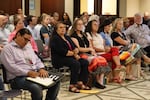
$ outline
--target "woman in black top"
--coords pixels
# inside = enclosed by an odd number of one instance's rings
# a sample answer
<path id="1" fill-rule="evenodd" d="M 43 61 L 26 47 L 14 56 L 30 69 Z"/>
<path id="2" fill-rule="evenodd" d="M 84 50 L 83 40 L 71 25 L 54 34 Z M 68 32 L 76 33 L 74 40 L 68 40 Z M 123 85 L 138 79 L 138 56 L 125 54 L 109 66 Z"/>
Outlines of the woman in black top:
<path id="1" fill-rule="evenodd" d="M 71 78 L 70 82 L 69 91 L 77 93 L 79 92 L 79 89 L 91 89 L 83 84 L 85 84 L 87 83 L 88 75 L 88 64 L 89 64 L 87 60 L 83 59 L 81 59 L 78 55 L 78 50 L 74 44 L 69 36 L 65 35 L 66 31 L 66 25 L 61 22 L 59 22 L 56 26 L 56 28 L 52 36 L 50 43 L 51 50 L 52 62 L 53 66 L 58 69 L 64 66 L 68 66 L 70 68 L 71 72 Z"/>

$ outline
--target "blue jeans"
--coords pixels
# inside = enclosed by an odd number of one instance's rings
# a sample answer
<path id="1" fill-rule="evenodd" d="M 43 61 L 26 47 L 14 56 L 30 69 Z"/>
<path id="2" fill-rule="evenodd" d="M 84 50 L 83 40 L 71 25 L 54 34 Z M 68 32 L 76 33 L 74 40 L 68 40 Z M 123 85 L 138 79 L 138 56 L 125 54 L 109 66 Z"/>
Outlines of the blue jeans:
<path id="1" fill-rule="evenodd" d="M 43 89 L 48 89 L 46 96 L 46 99 L 44 100 L 56 100 L 59 90 L 60 86 L 60 82 L 57 82 L 54 86 L 50 87 L 43 87 L 40 85 L 26 80 L 26 77 L 16 77 L 15 79 L 11 80 L 11 87 L 14 89 L 20 89 L 29 90 L 31 93 L 32 100 L 42 100 L 43 95 L 42 92 Z"/>

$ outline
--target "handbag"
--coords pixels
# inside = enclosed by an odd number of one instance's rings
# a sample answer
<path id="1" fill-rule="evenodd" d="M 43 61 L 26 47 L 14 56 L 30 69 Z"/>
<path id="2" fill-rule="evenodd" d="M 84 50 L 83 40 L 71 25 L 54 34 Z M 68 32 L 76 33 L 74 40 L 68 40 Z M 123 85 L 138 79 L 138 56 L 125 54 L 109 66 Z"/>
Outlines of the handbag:
<path id="1" fill-rule="evenodd" d="M 132 55 L 131 54 L 131 53 L 127 51 L 123 51 L 119 56 L 120 60 L 125 60 Z"/>

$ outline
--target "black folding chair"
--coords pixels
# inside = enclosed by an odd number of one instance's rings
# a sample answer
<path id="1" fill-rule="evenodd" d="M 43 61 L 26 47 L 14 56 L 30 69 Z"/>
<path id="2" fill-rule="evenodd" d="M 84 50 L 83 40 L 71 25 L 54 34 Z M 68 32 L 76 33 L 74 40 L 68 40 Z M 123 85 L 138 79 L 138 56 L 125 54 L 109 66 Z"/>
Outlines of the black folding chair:
<path id="1" fill-rule="evenodd" d="M 2 64 L 0 65 L 2 69 L 3 83 L 8 85 L 8 89 L 10 90 L 6 91 L 1 91 L 0 94 L 0 98 L 10 98 L 13 100 L 13 98 L 20 95 L 21 96 L 21 100 L 26 100 L 26 93 L 27 95 L 26 91 L 23 91 L 24 99 L 22 95 L 22 90 L 21 89 L 17 90 L 19 89 L 15 90 L 17 89 L 11 89 L 10 83 L 7 79 L 6 69 L 5 68 L 3 64 Z M 2 99 L 0 99 L 0 100 L 1 100 Z"/>

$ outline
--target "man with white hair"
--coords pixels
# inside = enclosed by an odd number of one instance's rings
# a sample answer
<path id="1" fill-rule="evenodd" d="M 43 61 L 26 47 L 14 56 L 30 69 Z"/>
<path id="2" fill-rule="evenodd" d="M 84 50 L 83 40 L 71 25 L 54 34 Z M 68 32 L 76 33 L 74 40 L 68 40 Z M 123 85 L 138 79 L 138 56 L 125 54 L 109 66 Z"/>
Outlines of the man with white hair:
<path id="1" fill-rule="evenodd" d="M 134 39 L 136 43 L 140 44 L 141 48 L 142 46 L 145 52 L 146 51 L 147 52 L 147 56 L 150 57 L 150 51 L 149 53 L 150 49 L 150 30 L 147 25 L 141 23 L 143 23 L 143 18 L 142 14 L 138 13 L 137 12 L 134 16 L 134 24 L 129 27 L 124 33 L 132 39 Z"/>

